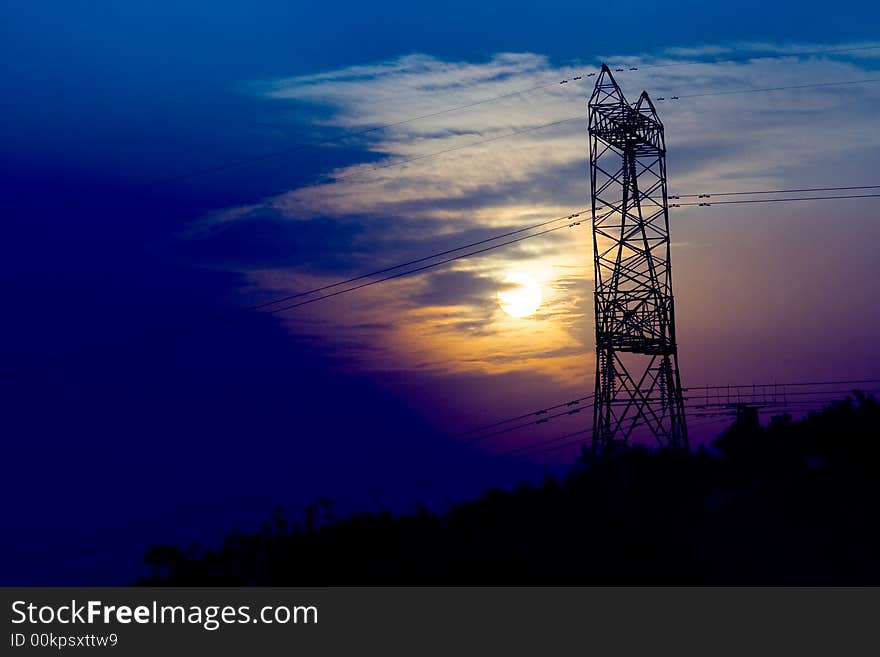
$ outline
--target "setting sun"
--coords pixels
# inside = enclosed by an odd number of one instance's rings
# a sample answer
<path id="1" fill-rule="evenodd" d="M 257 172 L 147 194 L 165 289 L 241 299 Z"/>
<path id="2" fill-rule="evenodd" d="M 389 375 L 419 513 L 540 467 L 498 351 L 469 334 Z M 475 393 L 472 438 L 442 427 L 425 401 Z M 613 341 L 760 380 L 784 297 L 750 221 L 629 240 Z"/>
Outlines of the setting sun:
<path id="1" fill-rule="evenodd" d="M 520 318 L 528 316 L 534 313 L 540 305 L 542 300 L 542 294 L 540 286 L 530 275 L 520 272 L 511 274 L 504 279 L 504 288 L 497 293 L 499 305 L 505 313 L 514 318 Z"/>

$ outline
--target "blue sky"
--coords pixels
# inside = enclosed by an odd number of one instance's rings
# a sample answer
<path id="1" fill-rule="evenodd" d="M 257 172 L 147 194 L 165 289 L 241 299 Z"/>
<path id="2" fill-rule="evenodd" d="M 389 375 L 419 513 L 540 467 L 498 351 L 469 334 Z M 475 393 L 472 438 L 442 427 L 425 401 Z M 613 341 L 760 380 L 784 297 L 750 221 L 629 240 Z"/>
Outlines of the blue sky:
<path id="1" fill-rule="evenodd" d="M 5 9 L 2 30 L 4 96 L 17 98 L 4 106 L 4 141 L 23 159 L 44 158 L 49 150 L 57 165 L 102 172 L 132 179 L 225 156 L 262 151 L 259 123 L 273 121 L 273 109 L 236 92 L 243 81 L 309 73 L 421 52 L 445 59 L 481 60 L 499 52 L 535 52 L 549 55 L 556 64 L 608 54 L 636 54 L 676 46 L 752 41 L 831 43 L 872 38 L 878 9 L 870 3 L 741 2 L 734 5 L 699 2 L 669 3 L 630 3 L 625 10 L 612 3 L 446 3 L 431 10 L 414 3 L 166 2 L 98 2 L 17 3 Z"/>
<path id="2" fill-rule="evenodd" d="M 280 320 L 241 309 L 257 300 L 433 251 L 584 202 L 586 167 L 578 126 L 526 137 L 379 176 L 369 185 L 301 186 L 330 173 L 362 175 L 365 164 L 412 156 L 565 116 L 586 102 L 578 90 L 560 89 L 244 167 L 157 185 L 147 183 L 393 120 L 584 70 L 606 56 L 651 62 L 874 44 L 880 11 L 873 3 L 823 4 L 785 3 L 584 5 L 451 2 L 431 7 L 408 3 L 132 2 L 22 3 L 5 9 L 0 34 L 4 68 L 0 76 L 0 197 L 5 237 L 0 242 L 0 271 L 7 313 L 0 329 L 4 462 L 15 464 L 2 485 L 8 530 L 0 583 L 119 582 L 137 575 L 143 549 L 152 542 L 212 541 L 233 526 L 255 527 L 279 503 L 297 511 L 318 493 L 336 496 L 341 506 L 383 502 L 400 509 L 423 498 L 437 503 L 566 462 L 501 459 L 448 439 L 450 433 L 575 394 L 592 371 L 589 281 L 579 278 L 582 236 L 568 236 L 323 307 Z M 853 204 L 687 216 L 673 225 L 683 376 L 693 383 L 871 375 L 880 364 L 877 345 L 875 205 Z M 661 109 L 670 142 L 670 186 L 740 189 L 877 182 L 876 90 L 868 87 L 747 99 L 738 96 Z M 620 78 L 625 91 L 714 90 L 876 76 L 879 61 L 875 56 L 796 58 Z M 526 323 L 504 317 L 492 300 L 503 274 L 526 265 L 546 284 L 546 311 Z M 480 467 L 474 473 L 426 494 L 412 483 L 462 460 Z M 846 217 L 845 230 L 827 221 Z"/>

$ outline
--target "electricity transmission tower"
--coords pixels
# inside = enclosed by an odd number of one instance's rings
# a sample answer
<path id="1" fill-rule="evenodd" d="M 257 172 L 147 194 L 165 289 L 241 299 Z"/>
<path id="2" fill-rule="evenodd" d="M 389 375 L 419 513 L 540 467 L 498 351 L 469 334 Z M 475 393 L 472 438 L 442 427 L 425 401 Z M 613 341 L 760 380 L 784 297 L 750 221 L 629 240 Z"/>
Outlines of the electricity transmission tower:
<path id="1" fill-rule="evenodd" d="M 647 93 L 643 91 L 635 105 L 629 105 L 607 66 L 603 65 L 589 103 L 589 125 L 595 286 L 596 370 L 593 439 L 593 450 L 606 450 L 617 444 L 625 444 L 637 428 L 646 427 L 663 447 L 687 447 L 687 434 L 675 335 L 668 218 L 664 128 Z"/>

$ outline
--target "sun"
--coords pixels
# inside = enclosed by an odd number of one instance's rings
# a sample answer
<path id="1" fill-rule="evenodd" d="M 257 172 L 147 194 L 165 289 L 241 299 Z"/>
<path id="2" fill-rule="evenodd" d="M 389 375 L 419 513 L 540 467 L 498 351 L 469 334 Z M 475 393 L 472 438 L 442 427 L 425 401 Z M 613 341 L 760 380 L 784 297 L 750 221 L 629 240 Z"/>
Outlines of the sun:
<path id="1" fill-rule="evenodd" d="M 509 275 L 503 280 L 504 288 L 497 293 L 498 302 L 502 310 L 511 317 L 518 318 L 529 316 L 536 312 L 542 302 L 542 293 L 540 287 L 533 277 L 525 273 L 517 272 Z"/>

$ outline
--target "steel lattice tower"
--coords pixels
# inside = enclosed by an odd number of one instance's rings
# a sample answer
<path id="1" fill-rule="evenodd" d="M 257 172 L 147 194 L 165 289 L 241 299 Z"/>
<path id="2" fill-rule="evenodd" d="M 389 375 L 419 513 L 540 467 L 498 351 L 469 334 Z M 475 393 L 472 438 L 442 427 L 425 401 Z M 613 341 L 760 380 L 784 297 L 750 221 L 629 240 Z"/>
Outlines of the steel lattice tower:
<path id="1" fill-rule="evenodd" d="M 595 286 L 596 362 L 595 399 L 593 421 L 593 449 L 604 450 L 627 442 L 637 427 L 647 427 L 663 447 L 687 447 L 687 434 L 676 346 L 669 238 L 664 128 L 647 93 L 643 91 L 636 104 L 629 105 L 607 66 L 603 65 L 589 103 L 589 125 Z"/>

